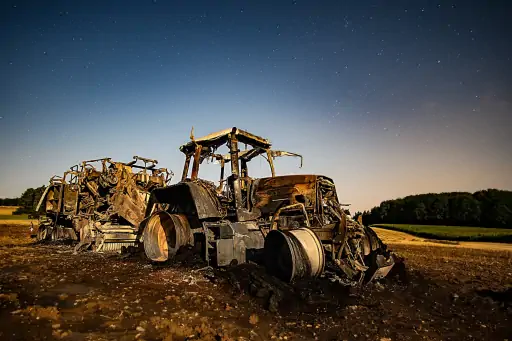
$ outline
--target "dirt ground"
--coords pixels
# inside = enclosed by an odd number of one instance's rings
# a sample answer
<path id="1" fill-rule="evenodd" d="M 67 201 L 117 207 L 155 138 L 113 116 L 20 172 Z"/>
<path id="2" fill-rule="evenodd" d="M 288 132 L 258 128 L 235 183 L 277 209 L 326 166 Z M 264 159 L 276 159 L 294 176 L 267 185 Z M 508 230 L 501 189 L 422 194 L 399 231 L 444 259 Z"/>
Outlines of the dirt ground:
<path id="1" fill-rule="evenodd" d="M 223 271 L 199 268 L 204 266 L 183 256 L 173 263 L 162 266 L 153 265 L 144 259 L 119 255 L 86 253 L 73 255 L 72 246 L 61 244 L 39 245 L 30 238 L 27 227 L 1 226 L 0 231 L 0 340 L 235 340 L 375 340 L 379 341 L 402 340 L 512 340 L 512 251 L 449 246 L 440 243 L 404 242 L 399 236 L 382 234 L 392 250 L 405 259 L 406 270 L 360 291 L 344 287 L 325 278 L 292 286 L 277 283 L 284 297 L 278 306 L 266 300 L 265 289 L 252 290 L 255 279 L 262 275 L 260 269 L 251 264 Z"/>

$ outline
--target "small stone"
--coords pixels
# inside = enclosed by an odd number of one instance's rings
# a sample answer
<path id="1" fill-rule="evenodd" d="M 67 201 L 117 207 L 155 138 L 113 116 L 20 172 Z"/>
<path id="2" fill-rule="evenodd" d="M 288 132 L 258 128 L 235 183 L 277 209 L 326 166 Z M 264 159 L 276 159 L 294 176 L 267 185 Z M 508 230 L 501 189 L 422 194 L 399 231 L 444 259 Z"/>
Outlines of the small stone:
<path id="1" fill-rule="evenodd" d="M 269 291 L 265 288 L 261 288 L 257 290 L 255 296 L 261 298 L 265 297 L 269 295 Z"/>
<path id="2" fill-rule="evenodd" d="M 253 325 L 257 324 L 259 320 L 259 318 L 256 314 L 252 314 L 249 319 L 249 323 Z"/>

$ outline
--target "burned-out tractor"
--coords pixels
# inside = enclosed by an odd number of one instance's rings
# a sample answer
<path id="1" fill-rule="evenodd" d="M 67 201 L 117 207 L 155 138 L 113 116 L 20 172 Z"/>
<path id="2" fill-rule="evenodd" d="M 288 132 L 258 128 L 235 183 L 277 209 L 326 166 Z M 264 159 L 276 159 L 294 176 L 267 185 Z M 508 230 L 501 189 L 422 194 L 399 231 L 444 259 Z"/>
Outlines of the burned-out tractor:
<path id="1" fill-rule="evenodd" d="M 127 163 L 115 162 L 108 158 L 84 161 L 65 172 L 63 177 L 53 177 L 50 182 L 38 205 L 37 210 L 44 210 L 45 214 L 40 220 L 37 238 L 41 240 L 49 240 L 70 239 L 79 241 L 74 251 L 85 250 L 91 248 L 96 251 L 118 251 L 123 247 L 132 246 L 136 238 L 136 229 L 144 217 L 145 208 L 151 191 L 155 188 L 167 186 L 173 173 L 164 168 L 156 168 L 157 160 L 148 159 L 135 156 L 133 161 Z"/>
<path id="2" fill-rule="evenodd" d="M 335 186 L 331 178 L 320 175 L 291 175 L 275 176 L 274 159 L 279 156 L 294 156 L 303 157 L 294 153 L 272 150 L 270 141 L 239 129 L 232 128 L 195 139 L 191 134 L 191 141 L 179 148 L 186 155 L 181 181 L 168 187 L 156 189 L 152 192 L 146 211 L 146 217 L 140 225 L 139 238 L 143 245 L 146 256 L 152 261 L 163 262 L 173 258 L 181 247 L 196 247 L 210 265 L 218 267 L 244 263 L 250 260 L 264 264 L 269 273 L 290 282 L 300 278 L 315 277 L 323 274 L 327 261 L 351 284 L 363 283 L 377 277 L 384 277 L 393 265 L 393 259 L 382 242 L 373 231 L 350 217 L 338 200 Z M 217 185 L 199 177 L 201 166 L 207 160 L 216 161 L 220 166 L 220 178 Z M 249 164 L 255 157 L 263 157 L 268 162 L 270 177 L 252 179 L 249 174 Z M 218 149 L 227 146 L 227 154 L 218 153 Z M 230 171 L 230 175 L 225 178 L 226 171 Z"/>

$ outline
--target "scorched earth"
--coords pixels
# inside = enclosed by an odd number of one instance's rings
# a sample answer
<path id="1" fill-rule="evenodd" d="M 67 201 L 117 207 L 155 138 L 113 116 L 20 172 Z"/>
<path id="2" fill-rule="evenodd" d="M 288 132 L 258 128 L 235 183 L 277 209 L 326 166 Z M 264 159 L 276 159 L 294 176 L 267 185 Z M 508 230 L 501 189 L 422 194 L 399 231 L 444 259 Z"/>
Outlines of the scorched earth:
<path id="1" fill-rule="evenodd" d="M 512 336 L 512 252 L 506 247 L 480 249 L 458 245 L 446 245 L 403 236 L 398 232 L 376 230 L 393 251 L 405 259 L 405 268 L 399 268 L 394 275 L 359 291 L 325 279 L 298 283 L 292 286 L 276 281 L 255 265 L 248 264 L 222 271 L 205 268 L 201 260 L 187 253 L 180 255 L 172 264 L 154 265 L 140 257 L 114 254 L 84 253 L 74 255 L 72 246 L 63 244 L 35 244 L 26 227 L 3 225 L 0 231 L 0 340 L 208 340 L 378 340 L 507 340 Z M 278 292 L 279 299 L 267 300 L 269 290 Z"/>

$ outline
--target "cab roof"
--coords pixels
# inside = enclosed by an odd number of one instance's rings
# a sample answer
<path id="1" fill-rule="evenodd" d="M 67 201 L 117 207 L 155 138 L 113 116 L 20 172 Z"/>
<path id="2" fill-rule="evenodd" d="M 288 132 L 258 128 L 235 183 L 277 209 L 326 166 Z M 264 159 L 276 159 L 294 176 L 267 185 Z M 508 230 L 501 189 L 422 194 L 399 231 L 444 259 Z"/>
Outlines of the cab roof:
<path id="1" fill-rule="evenodd" d="M 243 130 L 233 127 L 216 132 L 196 139 L 191 134 L 191 141 L 181 146 L 179 150 L 186 154 L 192 153 L 195 151 L 196 145 L 200 145 L 204 147 L 215 149 L 225 144 L 229 141 L 230 135 L 234 134 L 239 142 L 250 145 L 256 148 L 269 149 L 272 143 L 268 140 Z"/>

